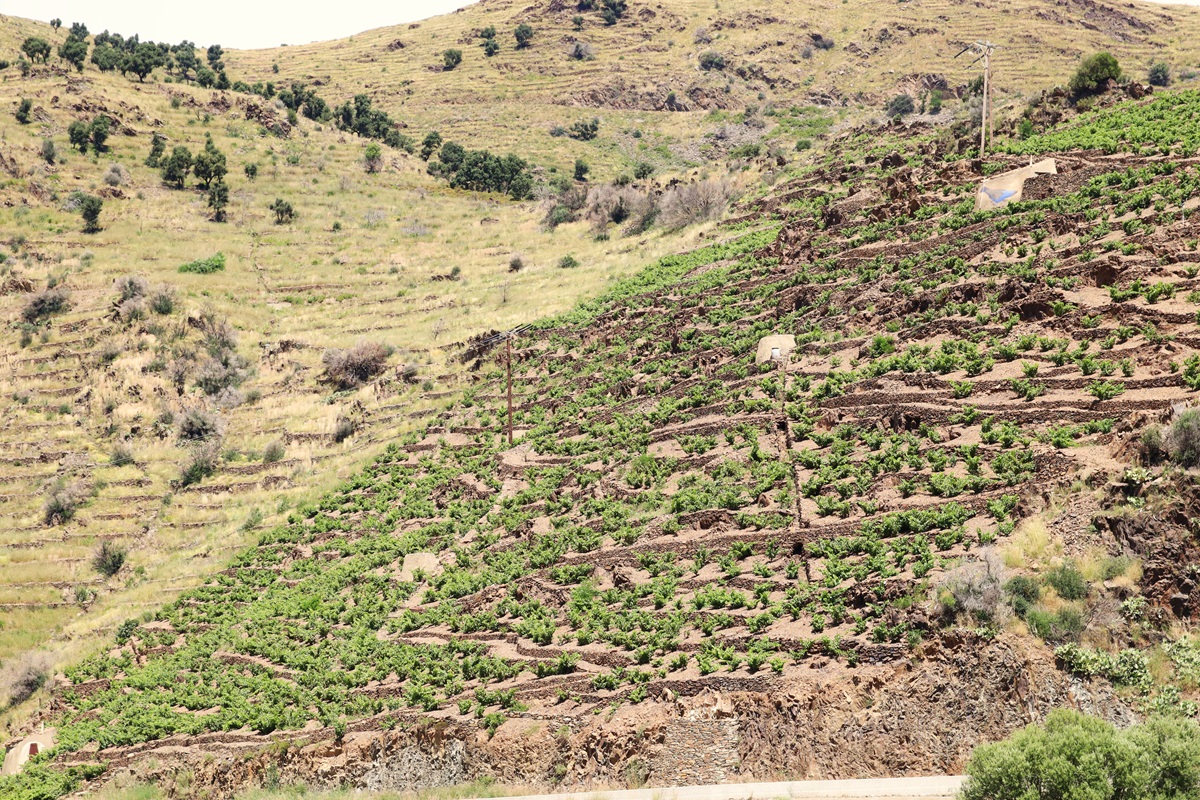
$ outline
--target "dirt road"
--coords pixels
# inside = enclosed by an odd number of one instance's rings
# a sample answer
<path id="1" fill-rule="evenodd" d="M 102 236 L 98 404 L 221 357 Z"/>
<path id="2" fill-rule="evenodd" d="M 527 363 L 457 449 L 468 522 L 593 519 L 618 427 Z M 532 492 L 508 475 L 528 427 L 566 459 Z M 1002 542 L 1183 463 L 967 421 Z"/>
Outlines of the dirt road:
<path id="1" fill-rule="evenodd" d="M 606 791 L 505 798 L 505 800 L 773 800 L 779 799 L 804 800 L 920 800 L 955 797 L 964 779 L 960 776 L 932 776 L 911 778 L 755 783 L 657 788 L 617 791 Z"/>

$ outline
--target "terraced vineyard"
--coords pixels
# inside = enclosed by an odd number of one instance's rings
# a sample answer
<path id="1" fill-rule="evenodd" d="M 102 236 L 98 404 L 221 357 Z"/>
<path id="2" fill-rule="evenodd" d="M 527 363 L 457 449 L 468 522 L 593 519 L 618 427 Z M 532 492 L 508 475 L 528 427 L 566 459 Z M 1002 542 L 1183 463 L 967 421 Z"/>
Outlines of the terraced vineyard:
<path id="1" fill-rule="evenodd" d="M 1198 166 L 1188 150 L 1194 94 L 1184 93 L 1109 110 L 1129 137 L 1153 121 L 1155 153 L 1127 138 L 1099 151 L 1086 116 L 1011 147 L 1055 154 L 1060 174 L 1030 180 L 1023 201 L 996 212 L 974 212 L 974 191 L 985 165 L 956 157 L 947 137 L 914 128 L 904 140 L 865 130 L 839 137 L 823 160 L 727 225 L 720 243 L 661 261 L 595 300 L 534 326 L 513 346 L 514 444 L 505 437 L 506 391 L 501 353 L 469 352 L 480 379 L 461 401 L 317 502 L 297 509 L 204 586 L 120 626 L 115 649 L 68 670 L 44 719 L 57 725 L 63 766 L 102 763 L 144 778 L 226 794 L 252 781 L 379 787 L 485 774 L 528 782 L 693 782 L 780 773 L 833 777 L 959 770 L 973 743 L 998 737 L 1065 702 L 1117 720 L 1154 708 L 1194 714 L 1197 644 L 1180 631 L 1197 614 L 1190 521 L 1200 504 L 1179 443 L 1200 378 Z M 796 347 L 772 362 L 755 359 L 761 338 L 794 335 Z M 74 781 L 42 765 L 11 786 Z M 987 172 L 1026 163 L 1014 154 L 989 160 Z"/>

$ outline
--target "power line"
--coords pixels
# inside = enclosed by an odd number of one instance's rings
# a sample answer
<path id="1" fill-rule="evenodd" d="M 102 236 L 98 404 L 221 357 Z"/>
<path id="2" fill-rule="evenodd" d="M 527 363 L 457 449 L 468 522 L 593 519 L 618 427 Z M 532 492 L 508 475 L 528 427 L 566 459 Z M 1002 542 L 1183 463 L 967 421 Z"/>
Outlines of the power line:
<path id="1" fill-rule="evenodd" d="M 983 98 L 981 118 L 981 132 L 980 157 L 985 156 L 987 143 L 994 140 L 992 89 L 990 58 L 996 46 L 989 41 L 980 40 L 964 47 L 954 58 L 957 58 L 968 52 L 973 52 L 977 56 L 971 65 L 984 61 L 984 73 Z"/>

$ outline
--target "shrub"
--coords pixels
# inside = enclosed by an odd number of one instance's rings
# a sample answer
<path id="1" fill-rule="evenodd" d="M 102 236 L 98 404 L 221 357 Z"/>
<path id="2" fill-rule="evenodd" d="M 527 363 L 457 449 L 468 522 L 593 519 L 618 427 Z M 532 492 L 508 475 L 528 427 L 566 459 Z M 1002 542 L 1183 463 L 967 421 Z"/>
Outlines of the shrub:
<path id="1" fill-rule="evenodd" d="M 182 273 L 203 274 L 209 274 L 224 270 L 226 265 L 226 259 L 221 251 L 216 254 L 204 259 L 200 259 L 183 264 L 178 268 L 178 272 Z"/>
<path id="2" fill-rule="evenodd" d="M 125 564 L 127 553 L 125 548 L 104 540 L 93 556 L 92 565 L 95 570 L 106 577 L 111 577 L 117 574 Z"/>
<path id="3" fill-rule="evenodd" d="M 510 259 L 508 271 L 512 273 L 518 272 L 525 267 L 524 259 L 519 255 L 515 255 Z"/>
<path id="4" fill-rule="evenodd" d="M 134 458 L 132 450 L 128 444 L 122 443 L 117 443 L 111 452 L 109 461 L 111 465 L 117 467 L 129 465 L 134 463 Z"/>
<path id="5" fill-rule="evenodd" d="M 99 219 L 103 205 L 103 200 L 98 196 L 86 194 L 82 194 L 79 199 L 79 209 L 84 222 L 83 232 L 88 233 L 94 233 L 100 231 Z"/>
<path id="6" fill-rule="evenodd" d="M 722 178 L 710 178 L 673 187 L 663 194 L 661 202 L 661 219 L 667 228 L 677 230 L 689 225 L 716 219 L 722 215 L 733 198 L 734 192 L 732 184 Z"/>
<path id="7" fill-rule="evenodd" d="M 701 69 L 706 71 L 719 70 L 723 70 L 726 65 L 725 57 L 720 53 L 716 51 L 707 51 L 699 56 L 699 65 Z"/>
<path id="8" fill-rule="evenodd" d="M 285 456 L 285 446 L 280 440 L 274 440 L 267 445 L 264 449 L 262 459 L 263 463 L 268 464 L 276 463 L 282 460 Z"/>
<path id="9" fill-rule="evenodd" d="M 46 525 L 52 525 L 64 523 L 72 519 L 86 497 L 86 491 L 82 484 L 76 483 L 67 486 L 60 481 L 53 486 L 43 508 L 43 520 Z"/>
<path id="10" fill-rule="evenodd" d="M 457 49 L 448 49 L 443 52 L 443 62 L 445 70 L 452 70 L 462 63 L 463 56 L 462 51 Z"/>
<path id="11" fill-rule="evenodd" d="M 1121 72 L 1118 62 L 1112 55 L 1106 52 L 1099 52 L 1085 58 L 1078 69 L 1069 82 L 1069 87 L 1074 96 L 1081 97 L 1102 92 L 1108 80 L 1116 80 L 1120 78 Z"/>
<path id="12" fill-rule="evenodd" d="M 357 427 L 352 419 L 345 417 L 339 417 L 335 426 L 334 437 L 335 442 L 342 443 L 356 432 Z"/>
<path id="13" fill-rule="evenodd" d="M 27 98 L 22 98 L 15 113 L 16 120 L 21 124 L 28 124 L 30 120 L 30 113 L 32 109 L 32 101 Z"/>
<path id="14" fill-rule="evenodd" d="M 50 660 L 45 654 L 31 651 L 5 664 L 0 676 L 0 696 L 7 706 L 14 706 L 26 701 L 45 684 L 50 675 Z"/>
<path id="15" fill-rule="evenodd" d="M 162 162 L 162 178 L 163 182 L 180 189 L 184 188 L 187 175 L 191 172 L 194 162 L 193 157 L 189 149 L 183 146 L 178 146 L 173 149 L 171 156 Z"/>
<path id="16" fill-rule="evenodd" d="M 1171 425 L 1166 436 L 1167 449 L 1173 461 L 1185 467 L 1192 467 L 1200 464 L 1200 409 L 1188 409 L 1179 415 Z"/>
<path id="17" fill-rule="evenodd" d="M 598 133 L 600 126 L 600 121 L 597 117 L 590 120 L 579 120 L 572 124 L 570 128 L 566 131 L 566 135 L 573 139 L 580 141 L 589 141 L 595 139 Z"/>
<path id="18" fill-rule="evenodd" d="M 595 52 L 593 46 L 589 43 L 580 41 L 576 41 L 572 45 L 569 51 L 569 57 L 575 60 L 584 61 L 589 61 L 595 59 Z"/>
<path id="19" fill-rule="evenodd" d="M 113 161 L 101 178 L 106 185 L 115 187 L 124 185 L 128 183 L 130 179 L 128 171 L 125 167 Z"/>
<path id="20" fill-rule="evenodd" d="M 258 170 L 258 165 L 255 163 L 246 163 L 244 166 L 244 173 L 248 179 L 253 181 L 257 178 Z"/>
<path id="21" fill-rule="evenodd" d="M 51 139 L 44 139 L 41 148 L 41 157 L 47 164 L 52 165 L 57 161 L 58 155 L 56 147 L 54 143 Z"/>
<path id="22" fill-rule="evenodd" d="M 384 371 L 387 360 L 393 352 L 392 348 L 377 342 L 362 342 L 349 349 L 330 349 L 323 354 L 322 361 L 327 379 L 343 390 L 358 387 Z"/>
<path id="23" fill-rule="evenodd" d="M 557 267 L 561 269 L 572 269 L 580 266 L 580 262 L 572 255 L 568 254 L 560 259 L 557 264 Z"/>
<path id="24" fill-rule="evenodd" d="M 535 33 L 534 29 L 526 23 L 519 24 L 513 33 L 519 49 L 527 48 L 531 43 Z"/>
<path id="25" fill-rule="evenodd" d="M 590 170 L 590 168 L 586 161 L 582 159 L 577 159 L 574 166 L 574 180 L 582 182 L 587 180 L 587 176 Z"/>
<path id="26" fill-rule="evenodd" d="M 1112 724 L 1068 709 L 1051 710 L 1043 725 L 1030 725 L 1012 734 L 1006 741 L 977 746 L 966 767 L 967 777 L 960 796 L 965 800 L 1026 800 L 1030 798 L 1194 798 L 1200 790 L 1200 727 L 1192 720 L 1180 718 L 1154 718 L 1119 732 Z"/>
<path id="27" fill-rule="evenodd" d="M 964 615 L 977 625 L 996 625 L 1000 623 L 1007 608 L 1004 602 L 1004 588 L 1006 580 L 1006 570 L 1000 557 L 995 551 L 989 549 L 982 552 L 979 561 L 965 563 L 947 573 L 938 589 L 938 598 L 941 612 L 947 620 Z"/>
<path id="28" fill-rule="evenodd" d="M 198 408 L 188 409 L 183 415 L 179 424 L 179 435 L 181 439 L 193 441 L 205 441 L 219 435 L 221 426 L 219 417 L 212 413 Z"/>
<path id="29" fill-rule="evenodd" d="M 215 474 L 218 462 L 218 448 L 214 443 L 209 445 L 196 448 L 190 452 L 189 456 L 181 468 L 180 484 L 185 487 L 196 484 Z"/>
<path id="30" fill-rule="evenodd" d="M 1152 86 L 1165 87 L 1171 83 L 1170 68 L 1166 63 L 1158 62 L 1151 66 L 1148 72 L 1148 81 Z"/>
<path id="31" fill-rule="evenodd" d="M 1167 452 L 1163 432 L 1161 427 L 1154 425 L 1143 430 L 1140 439 L 1143 458 L 1147 464 L 1156 464 L 1163 459 Z"/>
<path id="32" fill-rule="evenodd" d="M 1087 583 L 1083 576 L 1071 562 L 1066 562 L 1047 573 L 1046 578 L 1047 583 L 1055 589 L 1059 596 L 1068 601 L 1080 600 L 1086 597 L 1088 592 Z"/>
<path id="33" fill-rule="evenodd" d="M 276 215 L 275 224 L 283 224 L 291 222 L 295 216 L 295 211 L 291 203 L 286 201 L 281 198 L 277 198 L 270 204 L 269 209 Z"/>
<path id="34" fill-rule="evenodd" d="M 382 155 L 382 149 L 379 144 L 373 142 L 367 145 L 364 156 L 364 162 L 366 170 L 369 174 L 377 173 L 381 170 L 383 162 Z"/>
<path id="35" fill-rule="evenodd" d="M 155 289 L 149 298 L 149 307 L 155 314 L 166 315 L 172 313 L 174 309 L 175 300 L 174 291 L 171 287 L 164 285 Z"/>
<path id="36" fill-rule="evenodd" d="M 907 94 L 900 94 L 892 98 L 888 103 L 886 107 L 886 115 L 890 118 L 897 118 L 915 112 L 915 106 L 912 97 Z"/>
<path id="37" fill-rule="evenodd" d="M 60 287 L 55 287 L 43 291 L 34 295 L 27 303 L 22 312 L 22 319 L 28 323 L 35 323 L 43 320 L 55 314 L 63 313 L 70 308 L 69 295 L 66 290 Z"/>

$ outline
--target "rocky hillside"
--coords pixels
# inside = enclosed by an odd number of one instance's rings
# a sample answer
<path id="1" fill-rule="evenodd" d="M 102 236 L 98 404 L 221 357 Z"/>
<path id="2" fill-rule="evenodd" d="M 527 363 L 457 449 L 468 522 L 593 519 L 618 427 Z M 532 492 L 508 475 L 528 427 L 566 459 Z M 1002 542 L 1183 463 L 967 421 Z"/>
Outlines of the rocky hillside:
<path id="1" fill-rule="evenodd" d="M 507 442 L 504 354 L 475 348 L 464 354 L 479 380 L 454 406 L 320 500 L 294 510 L 203 587 L 119 627 L 114 649 L 65 671 L 41 720 L 57 725 L 61 754 L 11 787 L 119 775 L 224 797 L 251 783 L 408 789 L 484 776 L 549 786 L 699 782 L 773 776 L 852 777 L 958 771 L 974 743 L 997 738 L 1063 704 L 1122 722 L 1153 710 L 1196 714 L 1197 643 L 1185 633 L 1198 611 L 1193 576 L 1200 420 L 1187 407 L 1200 387 L 1198 173 L 1191 121 L 1200 96 L 1187 91 L 1113 104 L 1016 141 L 988 162 L 961 158 L 949 131 L 926 126 L 846 132 L 814 166 L 751 206 L 710 246 L 665 258 L 597 299 L 536 325 L 513 345 L 514 443 Z M 973 210 L 980 178 L 1027 162 L 1033 153 L 1056 158 L 1057 172 L 1027 182 L 1024 200 L 991 213 Z M 773 361 L 757 357 L 764 336 L 794 336 Z M 1062 116 L 1052 98 L 1034 117 Z"/>

